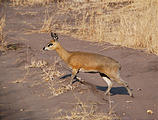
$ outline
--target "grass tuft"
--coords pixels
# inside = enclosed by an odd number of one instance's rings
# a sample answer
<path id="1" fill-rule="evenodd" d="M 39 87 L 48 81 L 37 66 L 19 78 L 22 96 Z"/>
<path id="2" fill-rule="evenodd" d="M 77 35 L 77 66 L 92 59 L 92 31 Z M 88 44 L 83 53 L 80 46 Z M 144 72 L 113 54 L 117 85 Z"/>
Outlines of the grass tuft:
<path id="1" fill-rule="evenodd" d="M 5 41 L 4 26 L 5 28 L 5 18 L 7 17 L 3 16 L 0 20 L 0 51 L 5 51 L 6 49 L 7 43 Z"/>
<path id="2" fill-rule="evenodd" d="M 65 73 L 61 73 L 57 68 L 58 64 L 61 68 L 61 64 L 59 62 L 59 58 L 55 58 L 54 61 L 55 62 L 51 65 L 49 65 L 46 61 L 42 60 L 38 60 L 32 59 L 30 65 L 25 66 L 26 69 L 34 68 L 38 68 L 42 70 L 42 72 L 41 76 L 44 81 L 48 82 L 48 86 L 52 95 L 53 96 L 57 96 L 67 92 L 74 89 L 78 87 L 78 85 L 75 85 L 71 86 L 70 83 L 71 79 L 67 80 L 69 79 L 60 79 L 60 77 Z"/>
<path id="3" fill-rule="evenodd" d="M 40 5 L 45 5 L 49 3 L 50 3 L 51 0 L 10 0 L 13 6 L 30 6 L 39 4 Z"/>
<path id="4" fill-rule="evenodd" d="M 49 16 L 48 11 L 47 9 L 45 12 L 45 18 L 42 26 L 40 30 L 39 29 L 39 33 L 48 32 L 48 33 L 51 32 L 51 25 L 53 17 L 51 16 Z"/>
<path id="5" fill-rule="evenodd" d="M 45 61 L 43 60 L 37 60 L 31 59 L 31 61 L 30 65 L 26 65 L 25 67 L 26 69 L 29 68 L 41 68 L 41 69 L 49 64 Z"/>
<path id="6" fill-rule="evenodd" d="M 60 116 L 55 119 L 57 120 L 118 120 L 122 119 L 118 117 L 115 113 L 107 114 L 108 113 L 97 112 L 97 108 L 96 104 L 92 103 L 94 104 L 88 104 L 82 101 L 78 98 L 75 95 L 76 100 L 77 98 L 77 102 L 78 103 L 74 104 L 74 108 L 70 111 L 65 111 L 61 110 L 57 113 L 55 114 L 60 114 Z"/>
<path id="7" fill-rule="evenodd" d="M 9 0 L 11 1 L 11 5 L 16 6 L 29 6 L 40 5 L 44 6 L 49 4 L 53 2 L 59 2 L 64 0 Z"/>

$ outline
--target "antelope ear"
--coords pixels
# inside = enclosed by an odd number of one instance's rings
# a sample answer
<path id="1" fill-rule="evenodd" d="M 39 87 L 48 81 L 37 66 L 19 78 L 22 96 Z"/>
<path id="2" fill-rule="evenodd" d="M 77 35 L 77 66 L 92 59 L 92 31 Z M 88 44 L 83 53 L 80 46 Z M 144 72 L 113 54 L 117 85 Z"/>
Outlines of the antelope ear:
<path id="1" fill-rule="evenodd" d="M 58 35 L 55 33 L 51 32 L 51 36 L 56 42 L 58 39 Z"/>

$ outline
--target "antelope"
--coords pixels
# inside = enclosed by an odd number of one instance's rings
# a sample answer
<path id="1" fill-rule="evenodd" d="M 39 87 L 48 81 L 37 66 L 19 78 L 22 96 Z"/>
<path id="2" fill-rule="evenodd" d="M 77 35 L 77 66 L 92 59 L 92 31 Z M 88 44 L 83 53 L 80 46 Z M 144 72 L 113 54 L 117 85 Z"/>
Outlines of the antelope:
<path id="1" fill-rule="evenodd" d="M 56 33 L 52 33 L 51 31 L 51 35 L 52 39 L 48 44 L 47 46 L 42 49 L 45 50 L 56 50 L 57 53 L 72 70 L 72 74 L 71 77 L 72 81 L 76 78 L 79 71 L 86 72 L 92 72 L 99 73 L 100 75 L 106 83 L 107 83 L 108 87 L 105 93 L 105 95 L 109 94 L 113 84 L 112 81 L 114 81 L 123 86 L 126 88 L 130 96 L 133 97 L 133 95 L 129 87 L 127 82 L 123 81 L 120 76 L 121 65 L 115 60 L 109 57 L 104 56 L 99 54 L 93 53 L 84 52 L 76 51 L 69 51 L 62 47 L 59 42 L 58 40 L 58 36 Z"/>

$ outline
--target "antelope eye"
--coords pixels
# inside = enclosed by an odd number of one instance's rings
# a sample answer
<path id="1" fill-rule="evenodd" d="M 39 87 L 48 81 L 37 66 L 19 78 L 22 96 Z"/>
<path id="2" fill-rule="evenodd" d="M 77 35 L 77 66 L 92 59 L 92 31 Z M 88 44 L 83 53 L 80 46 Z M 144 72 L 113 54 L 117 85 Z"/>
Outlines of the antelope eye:
<path id="1" fill-rule="evenodd" d="M 47 45 L 49 46 L 48 47 L 52 46 L 54 44 L 51 43 Z"/>

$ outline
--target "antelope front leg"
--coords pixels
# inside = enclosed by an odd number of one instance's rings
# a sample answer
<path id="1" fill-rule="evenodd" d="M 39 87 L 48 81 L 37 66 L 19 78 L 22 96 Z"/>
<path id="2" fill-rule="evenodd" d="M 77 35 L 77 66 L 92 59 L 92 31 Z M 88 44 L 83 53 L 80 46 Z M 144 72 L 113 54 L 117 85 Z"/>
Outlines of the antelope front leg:
<path id="1" fill-rule="evenodd" d="M 75 79 L 77 74 L 79 71 L 76 69 L 72 69 L 71 81 L 70 84 L 73 84 L 73 80 Z"/>
<path id="2" fill-rule="evenodd" d="M 68 86 L 72 89 L 73 89 L 72 85 L 73 83 L 74 78 L 75 79 L 78 72 L 78 70 L 76 69 L 72 69 L 72 72 L 70 84 Z"/>

